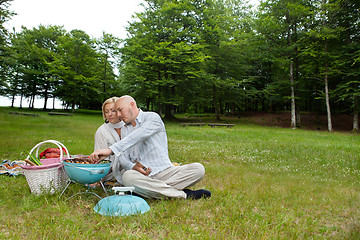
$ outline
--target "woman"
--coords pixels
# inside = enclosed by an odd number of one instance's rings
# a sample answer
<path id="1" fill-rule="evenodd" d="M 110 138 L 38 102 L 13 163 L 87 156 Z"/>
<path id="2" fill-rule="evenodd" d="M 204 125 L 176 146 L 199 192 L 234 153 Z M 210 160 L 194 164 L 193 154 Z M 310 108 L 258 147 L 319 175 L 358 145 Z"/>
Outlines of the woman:
<path id="1" fill-rule="evenodd" d="M 121 129 L 124 124 L 117 116 L 115 108 L 115 103 L 119 97 L 112 97 L 104 101 L 102 108 L 102 112 L 105 123 L 100 126 L 97 130 L 95 134 L 95 143 L 94 150 L 107 148 L 116 142 L 121 140 Z M 113 180 L 113 173 L 121 173 L 121 168 L 119 164 L 114 165 L 116 155 L 112 155 L 107 159 L 111 161 L 111 169 L 109 173 L 101 181 L 108 181 Z M 115 179 L 121 184 L 122 184 L 121 179 Z"/>

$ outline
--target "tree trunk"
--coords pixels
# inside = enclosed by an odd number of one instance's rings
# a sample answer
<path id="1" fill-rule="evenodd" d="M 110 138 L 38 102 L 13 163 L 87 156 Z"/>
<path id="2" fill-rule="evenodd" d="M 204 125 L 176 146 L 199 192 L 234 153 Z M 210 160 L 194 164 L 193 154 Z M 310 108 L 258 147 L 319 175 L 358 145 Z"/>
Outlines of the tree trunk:
<path id="1" fill-rule="evenodd" d="M 29 108 L 32 109 L 34 108 L 34 104 L 35 96 L 33 95 L 31 96 L 30 97 L 29 104 Z"/>
<path id="2" fill-rule="evenodd" d="M 44 96 L 44 103 L 43 110 L 46 110 L 47 106 L 48 96 L 48 88 L 47 90 L 48 86 L 46 85 Z"/>
<path id="3" fill-rule="evenodd" d="M 352 131 L 357 132 L 359 132 L 359 121 L 358 117 L 359 113 L 359 97 L 356 95 L 354 95 L 354 110 L 353 123 L 353 127 Z"/>
<path id="4" fill-rule="evenodd" d="M 149 111 L 150 111 L 150 98 L 146 98 L 146 110 Z"/>
<path id="5" fill-rule="evenodd" d="M 325 86 L 325 97 L 327 113 L 328 129 L 329 133 L 333 131 L 332 126 L 331 113 L 330 108 L 330 104 L 328 86 L 328 74 L 329 74 L 327 54 L 328 54 L 328 40 L 325 36 L 324 48 L 325 64 L 324 84 Z M 323 14 L 324 14 L 323 19 L 323 27 L 326 27 L 326 16 L 327 12 L 325 8 L 326 2 L 328 1 L 324 0 L 322 2 L 325 10 Z"/>
<path id="6" fill-rule="evenodd" d="M 216 121 L 217 120 L 221 120 L 220 117 L 219 108 L 217 98 L 217 91 L 216 86 L 217 85 L 213 84 L 213 102 L 215 110 Z"/>
<path id="7" fill-rule="evenodd" d="M 12 95 L 11 108 L 15 107 L 14 106 L 15 96 L 15 94 Z"/>
<path id="8" fill-rule="evenodd" d="M 219 99 L 218 103 L 219 101 L 219 110 L 220 114 L 224 114 L 224 110 L 223 105 L 221 99 Z"/>
<path id="9" fill-rule="evenodd" d="M 102 93 L 103 97 L 103 101 L 105 101 L 105 97 L 104 99 L 105 95 L 104 97 L 106 90 L 106 86 L 107 70 L 107 54 L 104 60 L 105 62 L 104 71 L 104 75 L 103 90 L 103 95 Z"/>
<path id="10" fill-rule="evenodd" d="M 325 78 L 325 93 L 326 103 L 327 113 L 328 127 L 328 131 L 331 132 L 333 131 L 332 126 L 331 114 L 330 107 L 329 95 L 328 88 L 328 76 L 326 73 Z"/>
<path id="11" fill-rule="evenodd" d="M 328 63 L 326 59 L 325 66 L 325 75 L 324 79 L 325 91 L 325 97 L 326 103 L 327 115 L 328 127 L 328 131 L 331 132 L 333 131 L 332 124 L 331 116 L 330 105 L 329 95 L 328 86 Z M 325 56 L 327 53 L 327 39 L 325 39 L 325 47 L 324 52 L 325 50 Z"/>
<path id="12" fill-rule="evenodd" d="M 295 99 L 294 80 L 294 62 L 291 56 L 288 58 L 290 59 L 290 63 L 289 70 L 290 70 L 289 75 L 290 79 L 291 95 L 291 127 L 292 129 L 296 129 L 296 116 Z M 291 46 L 292 44 L 292 39 L 289 16 L 289 11 L 288 9 L 286 16 L 286 20 L 289 24 L 287 28 L 288 45 Z"/>
<path id="13" fill-rule="evenodd" d="M 22 109 L 23 93 L 23 91 L 21 91 L 20 104 L 20 109 Z"/>
<path id="14" fill-rule="evenodd" d="M 299 111 L 297 109 L 296 114 L 296 121 L 297 127 L 301 127 L 301 116 Z"/>
<path id="15" fill-rule="evenodd" d="M 174 114 L 174 108 L 175 106 L 171 104 L 166 104 L 165 107 L 165 114 L 164 118 L 170 120 L 175 119 Z"/>
<path id="16" fill-rule="evenodd" d="M 296 116 L 295 101 L 294 84 L 293 66 L 293 62 L 291 59 L 290 64 L 290 74 L 291 92 L 291 127 L 292 129 L 296 129 Z"/>
<path id="17" fill-rule="evenodd" d="M 72 104 L 72 113 L 74 113 L 76 104 L 75 103 L 74 101 Z"/>
<path id="18" fill-rule="evenodd" d="M 160 102 L 158 105 L 158 114 L 161 116 L 163 113 L 162 109 L 162 105 Z"/>
<path id="19" fill-rule="evenodd" d="M 35 105 L 35 103 L 36 95 L 35 95 L 31 98 L 34 98 L 32 100 L 32 104 L 31 108 L 34 109 Z"/>

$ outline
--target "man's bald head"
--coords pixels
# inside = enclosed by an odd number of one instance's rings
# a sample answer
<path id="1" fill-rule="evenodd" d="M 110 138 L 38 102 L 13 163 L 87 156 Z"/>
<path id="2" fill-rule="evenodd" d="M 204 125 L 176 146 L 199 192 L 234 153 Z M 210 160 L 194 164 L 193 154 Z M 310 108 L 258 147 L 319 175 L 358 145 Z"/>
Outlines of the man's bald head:
<path id="1" fill-rule="evenodd" d="M 125 95 L 121 97 L 116 101 L 115 108 L 117 111 L 117 113 L 118 117 L 126 123 L 130 123 L 134 126 L 136 125 L 135 120 L 138 115 L 139 111 L 139 109 L 137 107 L 136 100 L 135 102 L 134 98 L 128 95 Z"/>
<path id="2" fill-rule="evenodd" d="M 128 95 L 123 95 L 125 96 L 121 96 L 117 101 L 118 101 L 125 104 L 129 104 L 133 102 L 135 105 L 135 107 L 137 107 L 136 104 L 136 102 L 133 97 L 132 97 Z"/>

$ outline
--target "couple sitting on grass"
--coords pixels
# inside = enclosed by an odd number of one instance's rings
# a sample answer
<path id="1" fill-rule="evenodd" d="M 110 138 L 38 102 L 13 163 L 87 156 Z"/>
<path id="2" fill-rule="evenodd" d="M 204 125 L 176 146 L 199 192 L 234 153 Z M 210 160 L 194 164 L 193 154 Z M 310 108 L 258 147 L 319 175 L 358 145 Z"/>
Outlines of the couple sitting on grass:
<path id="1" fill-rule="evenodd" d="M 106 100 L 103 105 L 103 114 L 106 123 L 99 127 L 95 135 L 95 150 L 90 156 L 91 160 L 98 162 L 106 158 L 111 161 L 112 171 L 106 179 L 113 178 L 122 185 L 135 188 L 134 192 L 142 197 L 159 199 L 164 198 L 173 198 L 194 199 L 207 198 L 211 196 L 210 191 L 204 189 L 196 190 L 190 190 L 189 187 L 197 183 L 204 177 L 205 171 L 204 166 L 199 163 L 193 163 L 179 166 L 175 166 L 170 160 L 168 154 L 167 136 L 164 124 L 159 115 L 153 112 L 144 112 L 138 108 L 134 99 L 130 96 L 125 95 L 119 98 L 115 97 Z"/>

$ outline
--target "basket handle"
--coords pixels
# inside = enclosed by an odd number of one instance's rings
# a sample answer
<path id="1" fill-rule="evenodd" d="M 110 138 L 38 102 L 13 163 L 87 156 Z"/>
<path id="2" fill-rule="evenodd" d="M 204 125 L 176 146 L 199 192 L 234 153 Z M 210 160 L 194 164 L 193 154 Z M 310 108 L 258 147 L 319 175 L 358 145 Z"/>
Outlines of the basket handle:
<path id="1" fill-rule="evenodd" d="M 48 143 L 52 143 L 59 147 L 60 151 L 60 161 L 62 161 L 63 157 L 63 152 L 62 148 L 64 148 L 65 149 L 67 154 L 67 158 L 70 158 L 69 152 L 67 148 L 60 142 L 55 140 L 48 140 L 41 142 L 34 146 L 31 150 L 26 159 L 29 159 L 32 153 L 36 148 L 36 156 L 38 156 L 39 149 L 43 144 Z"/>

